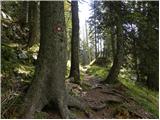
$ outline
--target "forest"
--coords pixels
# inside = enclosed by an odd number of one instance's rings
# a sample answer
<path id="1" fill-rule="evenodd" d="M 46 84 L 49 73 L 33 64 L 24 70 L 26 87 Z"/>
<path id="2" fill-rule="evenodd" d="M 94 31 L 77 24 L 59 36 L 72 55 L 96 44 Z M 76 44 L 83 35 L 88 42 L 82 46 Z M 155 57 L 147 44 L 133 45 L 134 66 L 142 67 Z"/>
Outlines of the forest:
<path id="1" fill-rule="evenodd" d="M 4 119 L 91 119 L 159 119 L 159 1 L 120 1 L 68 0 L 62 1 L 1 1 L 1 118 Z"/>

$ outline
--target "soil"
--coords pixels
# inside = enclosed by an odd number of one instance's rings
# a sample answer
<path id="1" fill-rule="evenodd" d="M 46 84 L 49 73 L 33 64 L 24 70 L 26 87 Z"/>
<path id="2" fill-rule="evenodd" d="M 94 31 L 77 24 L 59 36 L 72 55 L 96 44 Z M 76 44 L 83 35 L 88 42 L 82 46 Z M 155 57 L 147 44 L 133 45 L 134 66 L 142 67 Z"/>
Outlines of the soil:
<path id="1" fill-rule="evenodd" d="M 86 74 L 85 73 L 83 83 L 81 84 L 89 86 L 88 89 L 81 89 L 84 87 L 81 87 L 72 83 L 70 85 L 70 89 L 73 89 L 73 91 L 76 91 L 79 96 L 84 100 L 89 107 L 85 112 L 83 111 L 81 111 L 75 108 L 70 108 L 71 112 L 73 112 L 79 120 L 80 119 L 106 119 L 106 118 L 110 119 L 114 118 L 115 119 L 125 119 L 129 118 L 136 119 L 146 119 L 153 118 L 152 114 L 147 112 L 136 103 L 132 97 L 126 95 L 127 88 L 126 87 L 119 83 L 114 85 L 102 84 L 101 83 L 102 79 L 99 78 L 92 75 Z M 49 115 L 48 119 L 49 118 L 55 119 L 60 118 L 60 116 L 58 112 L 50 110 L 49 110 L 47 111 L 46 111 Z"/>

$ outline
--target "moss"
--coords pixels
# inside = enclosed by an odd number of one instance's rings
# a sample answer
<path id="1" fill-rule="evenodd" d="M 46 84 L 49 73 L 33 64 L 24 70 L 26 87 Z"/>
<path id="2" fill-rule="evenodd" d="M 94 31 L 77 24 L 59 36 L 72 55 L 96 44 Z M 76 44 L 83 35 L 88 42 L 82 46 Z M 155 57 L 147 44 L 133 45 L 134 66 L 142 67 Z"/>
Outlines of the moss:
<path id="1" fill-rule="evenodd" d="M 103 78 L 105 78 L 106 77 L 108 73 L 107 74 L 108 69 L 106 68 L 94 65 L 90 67 L 89 68 L 87 71 L 88 74 L 97 76 Z"/>
<path id="2" fill-rule="evenodd" d="M 157 118 L 159 117 L 159 110 L 158 108 L 159 104 L 158 106 L 159 101 L 158 96 L 159 98 L 158 93 L 158 92 L 153 91 L 149 90 L 146 88 L 138 85 L 131 81 L 129 81 L 125 79 L 120 79 L 121 83 L 125 85 L 128 88 L 127 95 L 132 96 L 136 102 L 146 110 L 151 113 Z"/>
<path id="3" fill-rule="evenodd" d="M 158 118 L 159 116 L 159 107 L 158 109 L 159 103 L 159 93 L 155 91 L 150 90 L 143 86 L 141 86 L 137 84 L 135 84 L 135 81 L 131 80 L 132 71 L 128 71 L 127 69 L 121 69 L 121 71 L 119 75 L 119 81 L 128 88 L 128 90 L 126 94 L 133 97 L 137 103 L 138 104 L 141 106 L 147 111 L 151 113 L 156 117 L 154 118 Z M 105 78 L 107 76 L 109 69 L 110 68 L 101 67 L 96 65 L 92 65 L 92 67 L 91 65 L 87 71 L 87 73 L 93 75 L 98 76 L 102 78 Z"/>
<path id="4" fill-rule="evenodd" d="M 80 72 L 80 80 L 84 80 L 84 73 L 82 72 Z"/>

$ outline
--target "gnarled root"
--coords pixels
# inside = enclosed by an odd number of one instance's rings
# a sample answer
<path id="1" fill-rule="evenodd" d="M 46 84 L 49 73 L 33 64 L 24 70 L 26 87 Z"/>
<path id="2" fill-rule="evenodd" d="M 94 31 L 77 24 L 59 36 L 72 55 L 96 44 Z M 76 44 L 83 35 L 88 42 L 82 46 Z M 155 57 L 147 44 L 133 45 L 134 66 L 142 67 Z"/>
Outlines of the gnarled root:
<path id="1" fill-rule="evenodd" d="M 68 106 L 74 107 L 81 110 L 90 118 L 92 118 L 92 114 L 90 109 L 89 106 L 85 103 L 86 102 L 77 97 L 69 95 L 68 98 Z"/>
<path id="2" fill-rule="evenodd" d="M 71 110 L 69 110 L 68 107 L 67 101 L 64 100 L 64 98 L 62 98 L 58 100 L 58 107 L 62 118 L 65 119 L 73 119 L 77 117 L 69 111 Z"/>
<path id="3" fill-rule="evenodd" d="M 30 119 L 34 119 L 35 112 L 37 112 L 41 111 L 44 106 L 48 103 L 47 99 L 43 96 L 39 97 L 41 96 L 37 97 L 38 96 L 32 96 L 30 100 L 30 98 L 27 98 L 26 97 L 25 102 L 22 106 L 21 111 L 20 118 Z"/>
<path id="4" fill-rule="evenodd" d="M 68 106 L 74 107 L 79 109 L 83 111 L 85 111 L 85 110 L 87 106 L 85 103 L 84 101 L 83 103 L 81 99 L 80 101 L 80 98 L 74 96 L 74 97 L 70 95 L 68 97 Z"/>

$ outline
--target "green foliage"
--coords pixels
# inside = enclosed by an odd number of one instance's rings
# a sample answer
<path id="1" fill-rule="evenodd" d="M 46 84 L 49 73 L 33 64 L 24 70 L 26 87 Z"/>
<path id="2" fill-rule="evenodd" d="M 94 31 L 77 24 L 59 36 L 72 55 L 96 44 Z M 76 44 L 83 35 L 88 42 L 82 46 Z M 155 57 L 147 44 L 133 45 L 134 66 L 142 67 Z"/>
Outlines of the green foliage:
<path id="1" fill-rule="evenodd" d="M 132 2 L 128 2 L 131 4 L 126 4 L 126 6 L 129 10 L 132 6 L 133 10 L 132 11 L 126 10 L 129 12 L 128 13 L 125 17 L 129 24 L 134 24 L 136 27 L 135 31 L 134 29 L 130 32 L 126 33 L 129 35 L 131 41 L 130 42 L 130 46 L 132 47 L 130 53 L 133 54 L 133 62 L 131 62 L 135 64 L 137 70 L 136 70 L 139 76 L 139 81 L 143 81 L 141 82 L 149 87 L 149 88 L 158 90 L 158 73 L 158 47 L 158 30 L 159 32 L 158 25 L 158 11 L 159 5 L 158 7 L 158 2 L 155 1 L 151 2 L 136 2 L 138 3 Z M 127 63 L 130 64 L 132 63 Z"/>
<path id="2" fill-rule="evenodd" d="M 129 96 L 132 96 L 135 101 L 146 110 L 151 113 L 157 118 L 159 115 L 159 108 L 158 110 L 159 102 L 159 95 L 157 91 L 153 91 L 148 89 L 143 85 L 143 86 L 139 84 L 137 84 L 137 82 L 133 80 L 131 80 L 131 77 L 133 74 L 131 70 L 130 73 L 128 69 L 122 69 L 119 75 L 119 81 L 128 88 L 128 90 L 126 94 Z"/>
<path id="3" fill-rule="evenodd" d="M 120 80 L 128 89 L 127 94 L 133 97 L 134 100 L 141 106 L 146 110 L 151 113 L 156 117 L 154 118 L 158 118 L 159 114 L 159 108 L 158 110 L 159 102 L 158 96 L 159 98 L 158 92 L 156 92 L 149 90 L 146 88 L 138 85 L 131 81 L 127 81 L 126 79 L 120 79 Z"/>
<path id="4" fill-rule="evenodd" d="M 102 67 L 94 65 L 90 67 L 87 71 L 88 74 L 97 76 L 103 78 L 105 78 L 107 75 L 107 68 Z"/>
<path id="5" fill-rule="evenodd" d="M 158 92 L 149 90 L 145 87 L 147 80 L 149 80 L 148 85 L 151 88 L 156 86 L 157 90 L 159 81 L 158 76 L 159 75 L 158 71 L 158 55 L 159 51 L 158 40 L 159 24 L 158 11 L 159 7 L 158 2 L 146 2 L 148 1 L 140 2 L 130 1 L 128 2 L 121 2 L 122 6 L 123 13 L 122 17 L 123 23 L 123 29 L 124 33 L 123 36 L 125 40 L 124 45 L 125 55 L 124 53 L 125 60 L 125 64 L 121 70 L 119 76 L 119 81 L 123 84 L 128 88 L 127 95 L 132 97 L 136 102 L 146 110 L 151 112 L 157 119 L 159 115 L 158 106 L 159 105 Z M 22 102 L 22 98 L 24 97 L 23 93 L 31 82 L 34 74 L 34 63 L 33 54 L 38 54 L 39 44 L 36 44 L 26 51 L 28 58 L 26 59 L 22 59 L 18 58 L 18 54 L 22 51 L 22 44 L 26 44 L 28 40 L 28 29 L 26 21 L 24 20 L 25 14 L 24 2 L 14 1 L 2 1 L 2 42 L 1 53 L 2 51 L 1 65 L 2 93 L 1 97 L 2 101 L 2 118 L 12 118 L 18 115 L 18 110 Z M 115 11 L 117 7 L 114 1 L 95 1 L 95 7 L 92 3 L 92 15 L 89 20 L 89 24 L 90 30 L 89 36 L 92 41 L 82 41 L 80 45 L 82 46 L 84 52 L 89 51 L 90 57 L 94 57 L 93 52 L 94 52 L 95 38 L 95 32 L 97 39 L 104 40 L 104 48 L 108 50 L 105 54 L 108 58 L 106 59 L 110 60 L 114 58 L 109 54 L 112 53 L 111 42 L 111 34 L 114 34 L 115 38 L 118 40 L 116 33 L 117 27 L 115 23 L 117 22 Z M 72 23 L 71 18 L 71 7 L 69 3 L 65 0 L 65 11 L 67 38 L 67 50 L 70 54 L 70 44 Z M 87 74 L 94 75 L 102 78 L 106 78 L 111 65 L 109 63 L 108 67 L 99 66 L 95 64 L 88 67 Z M 131 79 L 133 75 L 138 73 L 143 84 L 143 86 L 138 84 Z M 37 112 L 34 117 L 39 119 L 43 118 L 47 118 L 49 114 L 42 112 Z M 80 77 L 83 81 L 85 71 L 81 65 L 80 67 Z M 67 66 L 66 77 L 68 77 L 70 72 L 70 61 L 68 61 Z M 81 87 L 85 90 L 89 90 L 90 86 L 82 83 Z M 68 58 L 71 56 L 68 54 Z M 109 103 L 113 105 L 113 103 Z"/>
<path id="6" fill-rule="evenodd" d="M 119 81 L 128 88 L 127 95 L 132 97 L 137 103 L 138 104 L 144 108 L 144 109 L 153 114 L 155 118 L 158 118 L 159 114 L 159 108 L 158 110 L 159 102 L 159 96 L 158 92 L 150 90 L 143 86 L 136 84 L 136 82 L 132 80 L 131 79 L 131 75 L 134 75 L 130 73 L 132 72 L 130 71 L 129 73 L 127 69 L 122 69 L 119 76 Z M 94 66 L 90 66 L 90 67 L 87 71 L 89 74 L 101 77 L 102 78 L 106 78 L 106 76 L 108 72 L 109 68 L 108 69 L 103 67 L 98 67 L 100 66 L 92 65 Z"/>
<path id="7" fill-rule="evenodd" d="M 27 89 L 28 85 L 30 84 L 34 74 L 34 66 L 32 62 L 32 59 L 34 58 L 31 57 L 33 52 L 29 51 L 27 51 L 28 59 L 21 59 L 18 57 L 20 45 L 16 43 L 3 43 L 2 46 L 1 51 L 2 49 L 2 56 L 1 63 L 2 61 L 1 72 L 1 77 L 2 81 L 1 86 L 2 84 L 1 93 L 1 100 L 2 118 L 11 118 L 16 117 L 19 113 L 21 111 L 18 111 L 22 102 L 22 99 L 24 96 L 23 92 Z"/>
<path id="8" fill-rule="evenodd" d="M 11 76 L 16 73 L 19 74 L 24 73 L 24 74 L 32 76 L 34 73 L 34 67 L 32 63 L 30 63 L 30 60 L 22 60 L 19 58 L 18 57 L 18 51 L 20 51 L 16 49 L 18 48 L 13 45 L 15 44 L 11 44 L 7 45 L 3 44 L 2 47 L 2 75 L 6 76 L 9 75 Z M 32 58 L 27 58 L 30 59 L 34 59 Z M 28 54 L 28 56 L 32 56 L 30 55 Z"/>
<path id="9" fill-rule="evenodd" d="M 146 1 L 140 2 L 130 1 L 126 2 L 120 1 L 119 2 L 113 1 L 98 1 L 94 2 L 91 3 L 93 3 L 91 7 L 93 15 L 89 18 L 90 34 L 93 40 L 95 39 L 94 31 L 96 26 L 98 32 L 102 33 L 97 35 L 100 35 L 104 40 L 108 40 L 106 41 L 107 49 L 107 59 L 108 59 L 112 58 L 110 54 L 110 50 L 111 51 L 116 53 L 118 49 L 117 45 L 114 51 L 113 47 L 114 49 L 114 44 L 111 35 L 113 35 L 113 38 L 118 42 L 120 38 L 117 37 L 117 19 L 118 11 L 120 12 L 118 9 L 118 4 L 120 4 L 121 8 L 119 8 L 123 11 L 121 16 L 122 22 L 121 26 L 123 27 L 123 39 L 125 39 L 123 42 L 124 45 L 123 50 L 124 48 L 124 53 L 123 57 L 125 66 L 130 68 L 134 71 L 136 72 L 137 76 L 139 76 L 138 80 L 143 82 L 142 83 L 151 89 L 155 89 L 157 90 L 159 89 L 158 85 L 159 81 L 158 74 L 159 76 L 158 69 L 158 49 L 159 51 L 158 42 L 158 33 L 159 29 L 158 27 L 159 23 L 158 12 L 159 6 L 157 1 L 152 1 L 150 2 Z M 99 23 L 95 25 L 96 21 L 97 22 Z"/>
<path id="10" fill-rule="evenodd" d="M 23 2 L 15 1 L 3 1 L 2 4 L 2 9 L 5 13 L 6 12 L 12 16 L 10 17 L 14 17 L 15 20 L 20 17 L 19 16 L 19 15 L 21 11 L 21 7 Z"/>

